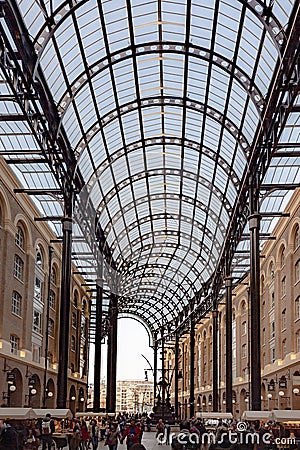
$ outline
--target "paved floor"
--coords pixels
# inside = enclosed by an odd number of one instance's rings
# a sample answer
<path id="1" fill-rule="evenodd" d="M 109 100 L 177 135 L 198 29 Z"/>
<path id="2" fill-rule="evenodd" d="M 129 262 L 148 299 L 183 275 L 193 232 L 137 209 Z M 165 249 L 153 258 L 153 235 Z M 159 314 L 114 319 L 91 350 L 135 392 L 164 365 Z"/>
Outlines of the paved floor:
<path id="1" fill-rule="evenodd" d="M 159 445 L 157 440 L 155 436 L 156 436 L 156 434 L 153 430 L 152 432 L 144 432 L 143 436 L 142 443 L 145 446 L 146 450 L 169 450 L 170 446 L 165 444 Z M 106 450 L 109 448 L 106 446 L 104 446 L 104 441 L 101 441 L 98 446 L 98 450 Z M 127 448 L 125 444 L 120 444 L 119 443 L 118 450 L 127 450 Z M 70 448 L 65 446 L 63 450 L 66 450 Z M 90 450 L 91 450 L 92 447 L 90 445 Z"/>

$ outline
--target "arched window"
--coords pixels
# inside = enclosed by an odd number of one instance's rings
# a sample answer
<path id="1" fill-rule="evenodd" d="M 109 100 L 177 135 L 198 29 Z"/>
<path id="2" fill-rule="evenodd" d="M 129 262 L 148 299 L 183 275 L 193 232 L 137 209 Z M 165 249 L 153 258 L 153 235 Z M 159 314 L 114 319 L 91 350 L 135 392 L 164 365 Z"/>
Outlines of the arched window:
<path id="1" fill-rule="evenodd" d="M 261 276 L 260 284 L 260 288 L 261 294 L 264 292 L 265 286 L 264 284 L 265 280 L 264 275 Z"/>
<path id="2" fill-rule="evenodd" d="M 275 279 L 274 278 L 274 264 L 275 263 L 271 262 L 269 268 L 269 275 L 271 280 Z"/>
<path id="3" fill-rule="evenodd" d="M 74 292 L 73 301 L 73 305 L 76 309 L 78 306 L 78 292 L 76 291 Z"/>
<path id="4" fill-rule="evenodd" d="M 20 294 L 16 291 L 13 291 L 12 296 L 12 300 L 11 309 L 12 313 L 17 315 L 20 316 L 21 316 L 22 310 L 22 298 Z"/>
<path id="5" fill-rule="evenodd" d="M 43 267 L 43 256 L 42 251 L 40 245 L 37 245 L 36 250 L 36 265 L 40 267 Z"/>
<path id="6" fill-rule="evenodd" d="M 285 249 L 286 248 L 282 247 L 280 255 L 280 265 L 282 268 L 285 264 Z"/>
<path id="7" fill-rule="evenodd" d="M 295 231 L 294 244 L 294 249 L 296 250 L 300 245 L 300 229 L 298 224 Z"/>
<path id="8" fill-rule="evenodd" d="M 300 319 L 300 296 L 298 296 L 295 301 L 295 320 Z"/>
<path id="9" fill-rule="evenodd" d="M 72 312 L 72 327 L 76 328 L 77 326 L 77 316 L 75 312 Z"/>
<path id="10" fill-rule="evenodd" d="M 71 337 L 71 350 L 75 352 L 76 342 L 75 337 L 73 334 Z"/>
<path id="11" fill-rule="evenodd" d="M 296 262 L 295 267 L 295 282 L 296 284 L 299 280 L 300 282 L 300 259 Z"/>
<path id="12" fill-rule="evenodd" d="M 246 335 L 247 333 L 247 322 L 245 321 L 243 321 L 242 326 L 242 335 Z"/>
<path id="13" fill-rule="evenodd" d="M 281 296 L 287 295 L 286 294 L 286 278 L 285 275 L 281 281 Z"/>
<path id="14" fill-rule="evenodd" d="M 243 315 L 246 311 L 246 303 L 244 299 L 241 304 L 241 312 Z"/>
<path id="15" fill-rule="evenodd" d="M 24 250 L 25 244 L 25 240 L 24 233 L 21 227 L 19 226 L 18 225 L 17 230 L 15 237 L 15 243 L 20 249 Z"/>
<path id="16" fill-rule="evenodd" d="M 55 285 L 57 284 L 57 275 L 55 266 L 52 266 L 51 273 L 51 283 Z"/>
<path id="17" fill-rule="evenodd" d="M 247 355 L 247 345 L 244 343 L 242 346 L 242 358 L 245 358 Z"/>
<path id="18" fill-rule="evenodd" d="M 285 308 L 282 312 L 281 322 L 282 328 L 282 330 L 286 329 L 286 310 Z"/>

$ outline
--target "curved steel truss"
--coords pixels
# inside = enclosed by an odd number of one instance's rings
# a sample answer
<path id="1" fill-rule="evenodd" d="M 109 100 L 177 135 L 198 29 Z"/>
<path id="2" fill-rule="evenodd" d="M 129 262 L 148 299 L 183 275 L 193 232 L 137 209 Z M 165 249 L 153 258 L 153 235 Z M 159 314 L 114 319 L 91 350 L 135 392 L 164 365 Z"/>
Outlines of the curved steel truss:
<path id="1" fill-rule="evenodd" d="M 286 200 L 285 186 L 297 186 L 299 171 L 299 121 L 298 90 L 299 86 L 298 3 L 293 0 L 218 0 L 214 2 L 173 0 L 4 0 L 0 26 L 1 40 L 1 153 L 15 168 L 26 188 L 35 189 L 36 200 L 61 234 L 59 216 L 63 215 L 62 201 L 73 191 L 75 201 L 75 235 L 73 253 L 79 268 L 85 268 L 91 284 L 102 274 L 106 290 L 118 293 L 120 314 L 140 316 L 154 337 L 165 327 L 169 333 L 182 329 L 190 313 L 196 317 L 210 307 L 209 293 L 219 294 L 225 258 L 234 258 L 233 276 L 241 277 L 241 263 L 245 271 L 250 259 L 238 256 L 249 251 L 246 224 L 248 209 L 247 188 L 251 177 L 255 176 L 259 185 L 265 185 L 266 193 L 261 202 L 261 211 L 271 213 L 262 217 L 262 231 L 266 236 L 275 224 L 271 210 L 278 212 Z M 86 263 L 95 258 L 96 264 Z"/>

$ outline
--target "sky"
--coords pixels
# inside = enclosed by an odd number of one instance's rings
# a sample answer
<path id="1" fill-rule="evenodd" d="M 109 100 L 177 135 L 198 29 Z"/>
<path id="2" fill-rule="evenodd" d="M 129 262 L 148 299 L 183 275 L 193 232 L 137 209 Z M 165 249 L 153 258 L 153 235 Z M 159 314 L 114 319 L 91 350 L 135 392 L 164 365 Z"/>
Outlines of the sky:
<path id="1" fill-rule="evenodd" d="M 118 320 L 118 334 L 117 367 L 117 380 L 145 380 L 145 369 L 148 369 L 148 378 L 150 382 L 153 378 L 149 365 L 142 355 L 146 357 L 153 368 L 153 350 L 149 346 L 149 337 L 147 332 L 143 325 L 132 319 L 122 318 Z M 106 379 L 106 369 L 107 347 L 106 343 L 102 346 L 101 379 Z M 91 345 L 90 358 L 89 383 L 93 383 L 94 353 L 94 346 Z"/>

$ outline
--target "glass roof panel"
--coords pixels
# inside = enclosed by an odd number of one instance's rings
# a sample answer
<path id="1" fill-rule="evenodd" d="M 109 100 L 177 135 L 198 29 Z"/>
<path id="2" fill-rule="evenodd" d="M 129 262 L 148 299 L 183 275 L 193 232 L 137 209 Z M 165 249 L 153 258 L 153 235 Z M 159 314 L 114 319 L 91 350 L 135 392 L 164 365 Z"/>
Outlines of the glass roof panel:
<path id="1" fill-rule="evenodd" d="M 132 289 L 142 299 L 147 289 L 161 311 L 164 306 L 164 298 L 180 309 L 204 282 L 214 273 L 238 197 L 251 155 L 251 145 L 258 128 L 294 2 L 290 0 L 272 2 L 271 15 L 267 18 L 261 2 L 187 0 L 121 0 L 117 2 L 91 0 L 65 3 L 61 0 L 50 1 L 16 0 L 50 92 L 62 118 L 59 125 L 77 162 L 77 173 L 84 182 L 91 205 L 90 222 L 94 224 L 96 216 L 124 280 L 130 280 L 130 285 L 123 284 L 125 296 L 119 301 L 135 314 L 137 305 L 125 302 Z M 58 187 L 59 183 L 47 162 L 24 161 L 23 151 L 32 150 L 31 157 L 41 154 L 38 139 L 24 117 L 0 121 L 0 144 L 8 159 L 20 158 L 14 169 L 23 185 L 34 187 Z M 299 164 L 297 158 L 284 154 L 286 142 L 290 153 L 298 151 L 299 133 L 299 113 L 295 111 L 290 114 L 280 141 L 279 155 L 274 156 L 266 173 L 264 184 L 295 183 L 299 178 Z M 284 191 L 275 189 L 265 195 L 261 208 L 281 208 L 286 204 Z M 47 215 L 60 213 L 61 203 L 55 198 L 52 208 L 48 196 L 38 196 L 36 202 Z M 0 98 L 0 115 L 22 115 L 19 100 L 3 102 Z M 79 223 L 75 230 L 78 240 L 73 246 L 78 252 L 89 251 Z M 1 93 L 6 96 L 14 94 L 1 73 Z M 262 229 L 267 232 L 275 222 L 269 218 L 262 218 Z M 147 268 L 156 271 L 157 281 L 147 279 Z M 157 325 L 145 310 L 142 315 L 157 329 Z M 18 44 L 14 36 L 8 36 L 9 41 Z M 20 150 L 16 156 L 8 153 L 14 149 Z M 37 97 L 37 109 L 44 110 Z M 174 307 L 170 306 L 171 311 L 165 313 L 168 320 Z M 124 264 L 127 260 L 133 263 L 131 267 Z M 53 225 L 60 232 L 60 224 Z M 0 20 L 6 26 L 5 17 Z"/>

